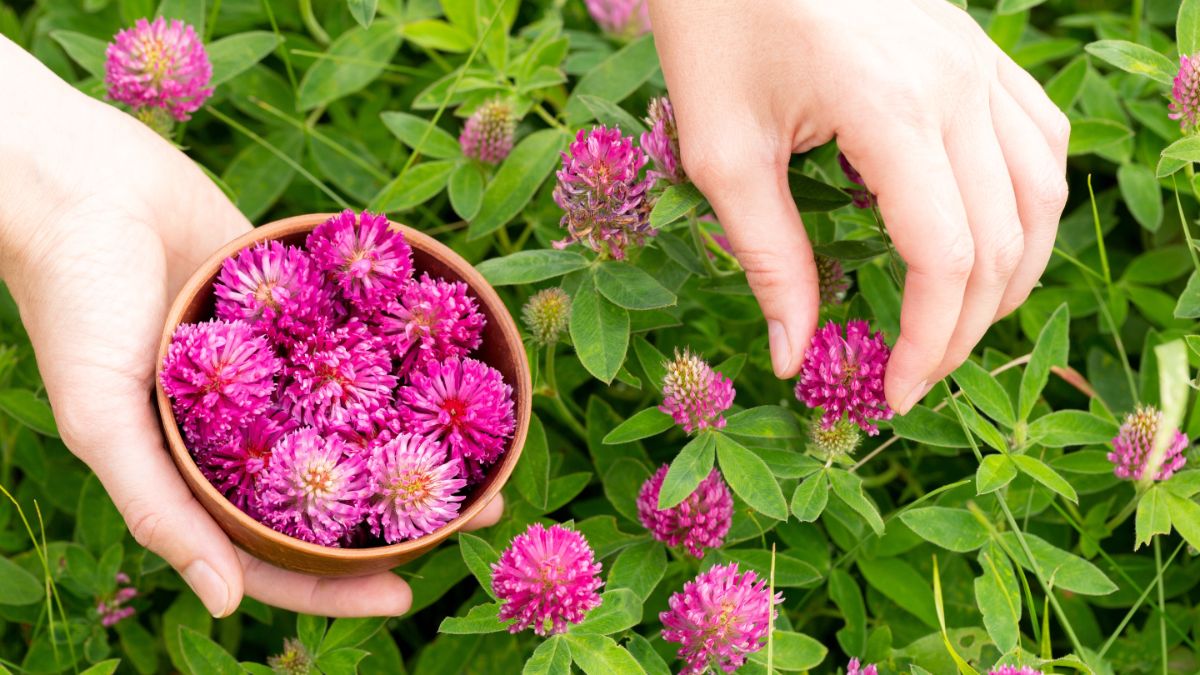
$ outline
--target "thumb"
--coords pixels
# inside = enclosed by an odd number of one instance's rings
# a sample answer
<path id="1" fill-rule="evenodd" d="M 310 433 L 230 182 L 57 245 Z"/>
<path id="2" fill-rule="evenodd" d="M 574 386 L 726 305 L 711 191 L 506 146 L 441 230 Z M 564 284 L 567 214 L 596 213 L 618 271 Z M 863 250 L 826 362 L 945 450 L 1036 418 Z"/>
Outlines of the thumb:
<path id="1" fill-rule="evenodd" d="M 712 204 L 766 319 L 773 367 L 776 376 L 787 379 L 798 372 L 804 352 L 814 331 L 819 307 L 817 275 L 812 250 L 795 204 L 791 196 L 786 177 L 787 157 L 751 156 L 736 152 L 702 153 L 703 157 L 721 157 L 720 162 L 694 162 L 687 168 L 688 174 Z M 684 150 L 685 163 L 690 155 Z"/>
<path id="2" fill-rule="evenodd" d="M 243 592 L 242 568 L 232 543 L 191 494 L 164 447 L 155 412 L 147 399 L 144 388 L 132 388 L 128 391 L 113 392 L 105 403 L 93 403 L 76 396 L 60 403 L 56 411 L 65 443 L 92 468 L 117 507 L 136 541 L 157 554 L 178 571 L 213 616 L 222 617 L 231 613 L 239 606 Z"/>

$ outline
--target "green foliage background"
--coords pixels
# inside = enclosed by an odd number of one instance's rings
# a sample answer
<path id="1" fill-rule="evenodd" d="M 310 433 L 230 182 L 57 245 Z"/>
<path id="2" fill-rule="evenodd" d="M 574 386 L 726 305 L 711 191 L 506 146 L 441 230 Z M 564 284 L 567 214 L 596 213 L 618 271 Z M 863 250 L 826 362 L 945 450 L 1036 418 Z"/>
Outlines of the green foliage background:
<path id="1" fill-rule="evenodd" d="M 187 672 L 259 672 L 287 637 L 299 636 L 325 673 L 664 673 L 677 668 L 656 616 L 699 566 L 650 540 L 636 520 L 638 486 L 662 463 L 674 461 L 666 493 L 681 499 L 715 462 L 738 495 L 734 525 L 725 547 L 704 561 L 731 560 L 764 573 L 785 596 L 769 657 L 779 672 L 837 673 L 851 655 L 879 663 L 881 673 L 984 672 L 1003 657 L 1057 672 L 1198 673 L 1200 547 L 1200 471 L 1188 471 L 1141 491 L 1114 478 L 1105 454 L 1120 418 L 1138 402 L 1157 405 L 1192 438 L 1200 433 L 1199 401 L 1189 385 L 1198 357 L 1195 329 L 1200 313 L 1200 260 L 1187 232 L 1198 211 L 1200 140 L 1182 139 L 1165 106 L 1178 54 L 1200 51 L 1200 1 L 1010 0 L 972 3 L 969 11 L 1072 119 L 1069 178 L 1072 195 L 1049 270 L 1025 306 L 993 328 L 973 358 L 917 409 L 868 441 L 853 464 L 828 466 L 805 455 L 805 410 L 771 374 L 760 313 L 733 261 L 696 252 L 689 229 L 708 206 L 693 188 L 671 188 L 652 215 L 664 232 L 628 263 L 598 262 L 578 251 L 550 251 L 561 214 L 550 198 L 553 171 L 572 132 L 597 120 L 636 133 L 647 101 L 664 90 L 651 37 L 620 43 L 600 35 L 577 0 L 374 0 L 274 2 L 240 0 L 48 0 L 0 4 L 0 31 L 85 92 L 103 97 L 103 46 L 118 29 L 158 13 L 187 20 L 205 36 L 214 65 L 216 95 L 175 138 L 255 223 L 300 213 L 371 207 L 441 238 L 482 268 L 516 312 L 534 289 L 559 283 L 575 297 L 569 343 L 547 351 L 532 346 L 538 414 L 501 523 L 397 570 L 414 586 L 413 613 L 402 619 L 327 620 L 275 610 L 248 599 L 233 617 L 214 621 L 173 572 L 134 542 L 98 482 L 60 443 L 16 309 L 5 293 L 0 309 L 0 483 L 12 497 L 0 504 L 0 658 L 15 672 Z M 606 569 L 605 604 L 582 625 L 551 641 L 503 632 L 488 592 L 487 564 L 513 535 L 535 520 L 567 522 L 587 535 Z M 814 243 L 853 272 L 852 296 L 826 318 L 865 317 L 895 340 L 900 296 L 872 215 L 849 207 L 831 145 L 794 159 L 792 188 Z M 737 405 L 726 430 L 687 439 L 655 413 L 664 354 L 689 345 L 736 381 Z M 496 94 L 510 98 L 523 116 L 515 151 L 491 171 L 461 157 L 456 138 L 463 116 Z M 135 617 L 105 630 L 93 609 L 121 569 L 140 590 Z M 766 672 L 764 649 L 741 672 Z"/>

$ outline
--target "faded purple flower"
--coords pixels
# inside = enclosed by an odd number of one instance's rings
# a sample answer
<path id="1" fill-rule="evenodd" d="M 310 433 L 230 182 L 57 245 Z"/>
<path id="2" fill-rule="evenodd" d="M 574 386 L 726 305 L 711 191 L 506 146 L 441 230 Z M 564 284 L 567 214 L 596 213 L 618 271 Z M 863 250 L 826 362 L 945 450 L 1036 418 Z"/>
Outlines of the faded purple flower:
<path id="1" fill-rule="evenodd" d="M 357 455 L 348 453 L 346 444 L 336 435 L 322 436 L 312 427 L 303 427 L 283 437 L 273 448 L 270 464 L 259 474 L 257 506 L 264 522 L 279 531 L 299 539 L 327 546 L 336 546 L 340 539 L 360 524 L 368 512 L 367 501 L 371 494 L 369 475 L 364 460 Z"/>
<path id="2" fill-rule="evenodd" d="M 119 31 L 106 49 L 105 78 L 110 99 L 130 105 L 136 112 L 148 108 L 158 108 L 164 110 L 177 121 L 186 121 L 214 92 L 210 85 L 212 74 L 211 64 L 200 39 L 192 27 L 178 20 L 167 21 L 160 17 L 151 22 L 140 18 L 132 28 Z"/>
<path id="3" fill-rule="evenodd" d="M 311 675 L 313 671 L 313 659 L 308 650 L 298 638 L 288 638 L 284 639 L 283 653 L 269 657 L 267 662 L 270 668 L 278 675 Z"/>
<path id="4" fill-rule="evenodd" d="M 321 431 L 331 428 L 345 426 L 362 430 L 370 423 L 376 410 L 392 405 L 392 391 L 398 381 L 391 373 L 391 360 L 382 343 L 364 323 L 351 322 L 334 330 L 313 336 L 292 351 L 290 364 L 284 368 L 287 382 L 283 390 L 283 403 L 300 423 L 317 427 Z"/>
<path id="5" fill-rule="evenodd" d="M 658 509 L 660 490 L 670 466 L 664 464 L 641 488 L 637 501 L 639 520 L 655 539 L 673 547 L 683 545 L 693 557 L 702 558 L 706 548 L 720 548 L 730 527 L 733 513 L 733 502 L 731 493 L 718 470 L 714 469 L 689 496 L 676 506 L 666 509 Z"/>
<path id="6" fill-rule="evenodd" d="M 844 328 L 836 322 L 828 322 L 814 335 L 812 342 L 804 357 L 800 378 L 795 387 L 795 396 L 811 408 L 823 407 L 822 428 L 829 429 L 844 416 L 851 420 L 870 435 L 876 435 L 879 429 L 872 421 L 892 419 L 893 412 L 884 398 L 883 377 L 890 353 L 881 333 L 871 334 L 868 324 L 861 320 L 849 320 Z"/>
<path id="7" fill-rule="evenodd" d="M 162 388 L 172 400 L 172 408 L 193 448 L 205 448 L 224 441 L 228 436 L 269 407 L 275 387 L 274 379 L 282 364 L 264 337 L 258 336 L 247 323 L 212 320 L 204 323 L 178 325 L 164 359 L 161 375 Z"/>
<path id="8" fill-rule="evenodd" d="M 844 154 L 839 152 L 838 157 L 839 164 L 847 179 L 852 183 L 860 187 L 846 190 L 852 198 L 852 203 L 856 208 L 865 209 L 874 207 L 877 203 L 875 196 L 867 187 L 865 181 L 859 173 L 851 164 Z"/>
<path id="9" fill-rule="evenodd" d="M 428 361 L 466 356 L 481 345 L 486 318 L 479 310 L 476 301 L 466 284 L 460 281 L 450 282 L 424 274 L 419 281 L 414 280 L 405 286 L 396 301 L 390 303 L 378 319 L 380 331 L 391 348 L 398 363 L 397 374 L 403 377 L 414 368 L 422 369 Z"/>
<path id="10" fill-rule="evenodd" d="M 391 544 L 414 539 L 433 532 L 457 517 L 463 496 L 460 492 L 467 482 L 459 477 L 458 463 L 446 461 L 445 452 L 436 442 L 423 436 L 402 434 L 373 450 L 368 461 L 368 466 L 374 486 L 368 519 L 373 533 Z"/>
<path id="11" fill-rule="evenodd" d="M 514 430 L 512 388 L 505 383 L 500 372 L 478 360 L 451 358 L 442 361 L 429 361 L 423 370 L 413 370 L 408 384 L 397 391 L 398 400 L 404 405 L 400 409 L 404 427 L 409 432 L 431 436 L 439 441 L 448 451 L 449 458 L 460 464 L 460 474 L 473 484 L 483 479 L 483 467 L 493 463 L 502 455 Z"/>
<path id="12" fill-rule="evenodd" d="M 1171 95 L 1173 99 L 1169 105 L 1169 118 L 1179 121 L 1181 129 L 1184 133 L 1190 134 L 1196 132 L 1200 121 L 1200 60 L 1199 55 L 1180 55 L 1180 67 L 1174 79 Z"/>
<path id="13" fill-rule="evenodd" d="M 199 468 L 214 486 L 241 510 L 249 512 L 252 508 L 256 476 L 269 464 L 272 448 L 282 436 L 296 428 L 296 423 L 284 412 L 275 410 L 257 415 L 246 425 L 225 442 L 214 446 L 198 455 Z"/>
<path id="14" fill-rule="evenodd" d="M 332 293 L 307 253 L 295 247 L 287 247 L 277 241 L 271 240 L 241 251 L 224 261 L 214 286 L 217 318 L 228 320 L 243 320 L 278 342 L 308 335 L 333 317 L 334 310 Z"/>
<path id="15" fill-rule="evenodd" d="M 647 0 L 585 0 L 588 12 L 605 33 L 621 39 L 630 39 L 650 31 L 650 20 Z"/>
<path id="16" fill-rule="evenodd" d="M 753 570 L 739 574 L 737 562 L 712 567 L 685 584 L 682 591 L 674 594 L 669 601 L 670 609 L 659 614 L 663 625 L 662 637 L 665 641 L 679 643 L 678 657 L 685 662 L 680 675 L 700 675 L 712 668 L 732 672 L 743 665 L 747 656 L 763 647 L 774 616 L 773 605 L 783 602 L 782 594 L 772 598 L 765 579 L 759 579 Z"/>
<path id="17" fill-rule="evenodd" d="M 604 584 L 600 577 L 601 565 L 595 561 L 593 551 L 582 534 L 556 524 L 547 529 L 541 523 L 534 523 L 522 534 L 516 536 L 491 568 L 493 592 L 502 604 L 498 616 L 501 621 L 516 620 L 508 627 L 512 634 L 531 627 L 537 635 L 557 634 L 566 630 L 568 624 L 582 621 L 587 612 L 601 604 L 598 589 Z"/>
<path id="18" fill-rule="evenodd" d="M 872 664 L 870 665 L 862 666 L 858 658 L 852 658 L 847 665 L 847 670 L 846 675 L 878 675 L 876 666 Z"/>
<path id="19" fill-rule="evenodd" d="M 688 180 L 682 166 L 677 129 L 671 103 L 667 97 L 658 97 L 651 100 L 646 121 L 651 131 L 642 133 L 640 140 L 641 147 L 654 163 L 653 177 L 674 184 L 681 183 Z"/>
<path id="20" fill-rule="evenodd" d="M 1118 478 L 1139 481 L 1147 470 L 1147 464 L 1153 449 L 1154 439 L 1163 416 L 1162 412 L 1150 406 L 1139 406 L 1134 412 L 1127 415 L 1116 436 L 1112 439 L 1113 450 L 1107 456 L 1114 466 L 1114 473 Z M 1183 467 L 1186 462 L 1184 451 L 1189 445 L 1188 437 L 1176 428 L 1164 455 L 1162 463 L 1155 477 L 1159 481 L 1166 480 Z"/>
<path id="21" fill-rule="evenodd" d="M 840 261 L 835 258 L 820 255 L 816 255 L 815 259 L 818 275 L 819 298 L 821 305 L 837 305 L 842 303 L 850 286 L 850 281 L 846 276 Z"/>
<path id="22" fill-rule="evenodd" d="M 988 672 L 988 675 L 1043 675 L 1042 671 L 1036 670 L 1031 667 L 1026 666 L 1018 668 L 1017 666 L 1005 665 L 993 669 Z"/>
<path id="23" fill-rule="evenodd" d="M 567 238 L 553 244 L 558 249 L 576 242 L 581 242 L 596 252 L 608 255 L 615 259 L 623 259 L 629 245 L 641 245 L 646 237 L 656 233 L 649 225 L 649 208 L 644 195 L 652 181 L 640 179 L 638 173 L 648 160 L 631 138 L 623 135 L 619 129 L 598 126 L 590 130 L 580 130 L 566 153 L 562 154 L 563 166 L 557 173 L 558 183 L 553 193 L 555 202 L 565 211 L 560 223 L 568 232 Z"/>
<path id="24" fill-rule="evenodd" d="M 474 111 L 465 123 L 459 139 L 463 154 L 468 157 L 490 164 L 498 164 L 507 157 L 513 146 L 516 120 L 513 108 L 509 102 L 499 98 L 485 102 Z"/>
<path id="25" fill-rule="evenodd" d="M 136 609 L 126 604 L 139 595 L 138 590 L 132 586 L 129 576 L 122 572 L 118 572 L 115 576 L 117 587 L 113 593 L 103 598 L 97 602 L 96 610 L 100 617 L 102 626 L 106 628 L 113 626 L 136 613 Z"/>
<path id="26" fill-rule="evenodd" d="M 670 416 L 688 433 L 710 428 L 724 428 L 725 420 L 722 413 L 732 405 L 735 393 L 732 381 L 724 375 L 712 369 L 707 362 L 686 348 L 683 352 L 676 351 L 675 358 L 666 363 L 666 372 L 662 385 L 664 399 L 659 409 Z"/>
<path id="27" fill-rule="evenodd" d="M 348 209 L 316 227 L 307 239 L 307 247 L 318 268 L 332 277 L 344 298 L 356 309 L 364 313 L 370 313 L 383 308 L 401 292 L 412 276 L 412 250 L 400 232 L 391 230 L 386 216 L 363 211 L 360 216 Z"/>

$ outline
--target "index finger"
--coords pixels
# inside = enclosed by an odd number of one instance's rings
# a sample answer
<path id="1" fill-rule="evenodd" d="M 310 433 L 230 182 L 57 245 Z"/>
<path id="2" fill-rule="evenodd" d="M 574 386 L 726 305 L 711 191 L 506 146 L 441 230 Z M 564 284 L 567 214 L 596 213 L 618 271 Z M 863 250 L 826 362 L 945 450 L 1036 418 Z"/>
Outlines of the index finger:
<path id="1" fill-rule="evenodd" d="M 944 357 L 961 311 L 966 287 L 974 262 L 974 248 L 963 203 L 941 136 L 908 128 L 873 126 L 868 132 L 839 140 L 839 146 L 876 195 L 884 222 L 897 250 L 908 266 L 904 282 L 900 334 L 892 353 L 885 378 L 885 393 L 890 406 L 903 415 L 927 392 L 929 381 Z"/>

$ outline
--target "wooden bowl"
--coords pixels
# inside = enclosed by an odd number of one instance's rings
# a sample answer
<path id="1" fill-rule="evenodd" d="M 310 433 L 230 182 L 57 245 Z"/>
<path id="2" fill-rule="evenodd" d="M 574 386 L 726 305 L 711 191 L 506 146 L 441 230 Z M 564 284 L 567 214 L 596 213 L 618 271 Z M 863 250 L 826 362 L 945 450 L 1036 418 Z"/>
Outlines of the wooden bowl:
<path id="1" fill-rule="evenodd" d="M 498 369 L 513 390 L 515 427 L 509 446 L 499 462 L 491 467 L 486 480 L 464 499 L 459 517 L 430 535 L 397 544 L 365 548 L 333 548 L 305 542 L 276 531 L 254 519 L 232 504 L 203 476 L 184 443 L 160 377 L 163 360 L 177 325 L 212 318 L 214 305 L 213 284 L 224 260 L 262 240 L 279 240 L 285 244 L 302 245 L 307 234 L 333 214 L 309 214 L 290 218 L 263 225 L 224 246 L 207 260 L 185 284 L 169 310 L 163 331 L 156 367 L 156 397 L 166 442 L 174 461 L 193 494 L 235 543 L 258 558 L 278 566 L 306 573 L 330 576 L 362 575 L 389 569 L 418 557 L 436 547 L 474 517 L 500 492 L 516 465 L 525 441 L 531 414 L 531 376 L 526 354 L 515 321 L 492 287 L 465 259 L 428 235 L 393 222 L 391 227 L 402 232 L 413 251 L 414 270 L 467 283 L 487 320 L 481 348 L 473 356 Z"/>

